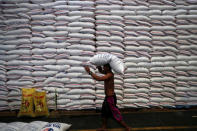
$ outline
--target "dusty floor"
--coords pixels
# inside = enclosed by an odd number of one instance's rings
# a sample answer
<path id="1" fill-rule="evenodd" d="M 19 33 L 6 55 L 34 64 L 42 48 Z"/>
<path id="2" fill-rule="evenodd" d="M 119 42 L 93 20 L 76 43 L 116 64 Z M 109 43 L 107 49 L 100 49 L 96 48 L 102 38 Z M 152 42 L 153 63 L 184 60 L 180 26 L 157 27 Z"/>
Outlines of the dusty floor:
<path id="1" fill-rule="evenodd" d="M 140 110 L 121 110 L 121 112 L 126 123 L 130 126 L 133 131 L 188 131 L 197 131 L 197 108 L 193 108 L 195 109 L 169 109 L 165 110 L 161 109 L 153 110 L 154 109 Z M 86 111 L 52 111 L 50 116 L 48 118 L 44 117 L 34 118 L 17 118 L 16 116 L 17 112 L 0 112 L 0 122 L 11 122 L 18 121 L 29 122 L 37 120 L 52 122 L 63 122 L 72 124 L 72 125 L 69 131 L 94 131 L 101 126 L 100 110 L 88 110 Z M 108 122 L 108 131 L 123 131 L 123 128 L 117 123 L 113 120 L 111 118 Z"/>

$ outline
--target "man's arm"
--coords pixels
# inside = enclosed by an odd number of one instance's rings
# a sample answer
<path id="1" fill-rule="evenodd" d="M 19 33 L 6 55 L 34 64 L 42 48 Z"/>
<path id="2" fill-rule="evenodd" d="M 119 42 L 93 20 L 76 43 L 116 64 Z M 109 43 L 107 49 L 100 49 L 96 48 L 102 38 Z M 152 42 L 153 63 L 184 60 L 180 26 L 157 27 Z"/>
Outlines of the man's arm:
<path id="1" fill-rule="evenodd" d="M 85 69 L 87 72 L 88 73 L 92 76 L 92 78 L 98 81 L 103 81 L 113 76 L 111 75 L 113 74 L 109 73 L 105 74 L 107 75 L 101 76 L 97 76 L 95 73 L 91 72 L 88 66 L 85 66 Z"/>
<path id="2" fill-rule="evenodd" d="M 102 81 L 106 80 L 111 77 L 112 77 L 112 74 L 110 73 L 105 74 L 107 75 L 102 76 L 98 76 L 94 73 L 91 72 L 91 70 L 89 74 L 93 77 L 91 78 L 93 78 L 98 81 Z"/>

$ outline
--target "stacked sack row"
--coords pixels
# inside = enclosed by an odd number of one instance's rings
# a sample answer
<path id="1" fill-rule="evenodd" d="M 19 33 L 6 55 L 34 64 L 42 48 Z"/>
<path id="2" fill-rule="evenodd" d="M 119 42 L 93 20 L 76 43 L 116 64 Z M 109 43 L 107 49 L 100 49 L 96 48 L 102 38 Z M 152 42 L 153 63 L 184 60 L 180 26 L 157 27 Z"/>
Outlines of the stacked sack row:
<path id="1" fill-rule="evenodd" d="M 30 8 L 26 7 L 24 7 L 19 3 L 11 1 L 1 1 L 1 48 L 1 65 L 5 72 L 3 74 L 5 75 L 3 79 L 0 79 L 4 81 L 4 82 L 3 86 L 1 83 L 1 90 L 7 88 L 8 93 L 5 93 L 4 96 L 6 97 L 7 103 L 4 103 L 4 107 L 10 106 L 9 107 L 9 109 L 14 109 L 12 110 L 18 109 L 20 108 L 21 98 L 21 92 L 19 88 L 20 87 L 33 85 L 33 80 L 31 76 L 32 71 L 31 62 L 30 64 L 31 58 L 31 48 L 32 48 L 30 39 L 32 36 L 31 31 L 30 18 L 27 14 L 27 12 L 31 10 Z M 22 3 L 26 5 L 26 2 Z"/>
<path id="2" fill-rule="evenodd" d="M 122 4 L 124 3 L 119 0 L 113 0 L 115 1 L 108 0 L 102 1 L 104 0 L 95 0 L 95 4 L 96 10 L 95 8 L 96 30 L 96 51 L 99 55 L 99 53 L 107 52 L 115 55 L 121 59 L 124 59 L 124 46 L 123 42 L 124 36 L 124 19 L 119 13 L 119 11 L 122 11 Z M 123 76 L 119 74 L 116 74 L 114 84 L 115 82 L 115 92 L 117 96 L 117 104 L 120 108 L 122 107 L 123 99 Z M 105 96 L 104 89 L 104 84 L 101 80 L 101 82 L 96 82 L 96 107 L 99 108 L 101 107 Z"/>
<path id="3" fill-rule="evenodd" d="M 148 102 L 149 104 L 149 100 L 150 82 L 150 70 L 149 72 L 150 64 L 150 57 L 151 57 L 150 53 L 152 50 L 151 40 L 152 40 L 150 32 L 151 28 L 150 19 L 149 15 L 157 12 L 148 9 L 150 5 L 149 5 L 148 1 L 140 1 L 136 0 L 131 2 L 126 0 L 124 2 L 124 7 L 123 5 L 124 11 L 123 10 L 122 14 L 124 17 L 124 21 L 125 25 L 124 29 L 125 39 L 124 37 L 125 53 L 125 59 L 124 57 L 126 69 L 124 76 L 124 100 L 123 100 L 125 108 L 129 107 L 134 108 L 149 107 Z"/>
<path id="4" fill-rule="evenodd" d="M 158 62 L 161 64 L 156 67 L 150 70 L 157 70 L 158 77 L 151 77 L 153 82 L 155 81 L 154 85 L 161 89 L 157 94 L 160 99 L 152 99 L 157 106 L 164 107 L 172 107 L 187 106 L 191 106 L 191 103 L 195 103 L 195 99 L 188 95 L 189 90 L 193 90 L 192 89 L 188 82 L 195 82 L 195 80 L 192 80 L 192 76 L 187 73 L 187 70 L 195 71 L 195 67 L 189 63 L 190 60 L 195 62 L 195 55 L 190 47 L 194 46 L 193 45 L 192 41 L 194 41 L 194 37 L 195 33 L 194 33 L 196 29 L 190 27 L 195 27 L 195 23 L 192 23 L 188 20 L 195 21 L 195 12 L 194 14 L 196 5 L 195 4 L 191 5 L 190 1 L 176 1 L 172 2 L 168 2 L 167 6 L 166 8 L 166 3 L 159 3 L 155 4 L 154 8 L 159 8 L 162 12 L 161 16 L 168 16 L 168 20 L 160 20 L 160 24 L 164 27 L 164 23 L 167 28 L 163 28 L 163 30 L 159 30 L 161 31 L 156 34 L 162 34 L 157 43 L 161 44 L 152 48 L 156 51 L 157 56 L 151 57 L 151 61 Z"/>
<path id="5" fill-rule="evenodd" d="M 68 7 L 73 7 L 67 10 L 68 14 L 68 18 L 72 18 L 73 17 L 74 18 L 73 22 L 69 21 L 67 27 L 65 28 L 71 29 L 68 34 L 68 38 L 66 38 L 66 41 L 71 44 L 67 47 L 67 48 L 65 53 L 68 54 L 68 58 L 66 59 L 67 60 L 63 59 L 59 61 L 70 62 L 68 63 L 67 63 L 70 67 L 66 73 L 60 75 L 66 76 L 64 77 L 66 78 L 70 78 L 69 83 L 65 84 L 65 88 L 68 88 L 69 90 L 66 95 L 62 95 L 65 97 L 69 97 L 70 103 L 66 104 L 66 108 L 62 108 L 65 109 L 71 110 L 78 109 L 94 109 L 95 107 L 95 89 L 94 84 L 95 86 L 95 81 L 86 73 L 82 64 L 90 59 L 90 57 L 94 55 L 95 49 L 95 24 L 94 11 L 95 9 L 94 2 L 90 0 L 83 0 L 81 1 L 68 1 Z M 65 13 L 59 16 L 64 18 Z M 62 30 L 62 27 L 58 28 Z"/>
<path id="6" fill-rule="evenodd" d="M 151 3 L 150 9 L 155 10 L 155 14 L 150 14 L 150 23 L 152 26 L 150 30 L 152 42 L 151 63 L 150 73 L 151 79 L 150 100 L 150 106 L 153 107 L 170 107 L 170 108 L 175 106 L 175 99 L 176 93 L 175 89 L 177 80 L 176 79 L 176 71 L 175 66 L 178 64 L 176 58 L 178 51 L 177 37 L 176 28 L 177 24 L 175 23 L 176 17 L 176 13 L 180 13 L 181 11 L 177 9 L 177 7 L 176 2 L 170 1 L 169 2 L 165 1 L 161 1 L 159 2 Z"/>
<path id="7" fill-rule="evenodd" d="M 32 23 L 32 31 L 35 35 L 34 34 L 31 40 L 32 44 L 36 46 L 32 49 L 32 53 L 35 59 L 34 64 L 35 69 L 32 73 L 33 77 L 36 78 L 36 85 L 44 87 L 48 92 L 48 103 L 50 108 L 54 109 L 57 104 L 57 109 L 68 109 L 66 110 L 89 108 L 95 108 L 94 103 L 95 93 L 93 85 L 94 85 L 94 81 L 86 74 L 84 69 L 82 65 L 84 61 L 88 61 L 91 56 L 94 55 L 95 48 L 94 35 L 95 31 L 94 26 L 94 2 L 86 0 L 82 1 L 48 1 L 47 2 L 42 1 L 41 5 L 45 6 L 39 11 L 35 10 L 31 13 Z M 58 94 L 56 99 L 54 99 L 54 94 Z M 40 3 L 36 3 L 34 4 L 40 5 Z"/>
<path id="8" fill-rule="evenodd" d="M 183 12 L 178 14 L 177 13 L 176 18 L 177 29 L 176 31 L 178 36 L 177 36 L 179 48 L 179 52 L 177 56 L 177 61 L 181 61 L 183 63 L 176 66 L 177 74 L 176 96 L 175 98 L 177 107 L 183 107 L 187 106 L 189 107 L 195 105 L 196 105 L 197 100 L 196 98 L 197 94 L 196 85 L 197 80 L 196 79 L 197 74 L 196 73 L 197 69 L 196 66 L 197 56 L 196 47 L 197 41 L 196 43 L 197 31 L 197 23 L 196 19 L 197 15 L 196 6 L 197 8 L 197 2 L 196 2 L 188 0 L 186 1 L 179 2 L 177 3 L 178 7 L 177 8 Z"/>
<path id="9" fill-rule="evenodd" d="M 39 1 L 35 0 L 27 1 L 15 0 L 17 1 L 2 1 L 1 15 L 1 39 L 2 43 L 1 50 L 1 90 L 2 101 L 0 106 L 2 110 L 7 109 L 19 109 L 21 101 L 21 92 L 20 88 L 25 87 L 44 87 L 48 90 L 49 99 L 48 103 L 50 108 L 55 109 L 55 94 L 56 89 L 59 94 L 57 99 L 58 109 L 73 109 L 94 108 L 95 91 L 94 90 L 94 81 L 86 74 L 82 65 L 83 62 L 88 61 L 91 56 L 94 55 L 95 47 L 94 35 L 95 31 L 94 26 L 94 2 L 90 1 L 66 1 L 62 0 L 58 1 Z"/>

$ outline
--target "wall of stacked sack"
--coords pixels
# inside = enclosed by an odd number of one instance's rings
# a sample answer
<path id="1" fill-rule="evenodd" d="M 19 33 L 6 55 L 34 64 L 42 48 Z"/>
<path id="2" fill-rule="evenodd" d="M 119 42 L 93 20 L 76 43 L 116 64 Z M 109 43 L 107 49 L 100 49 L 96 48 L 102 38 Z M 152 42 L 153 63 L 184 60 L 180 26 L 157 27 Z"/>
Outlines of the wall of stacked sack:
<path id="1" fill-rule="evenodd" d="M 67 110 L 100 108 L 104 97 L 103 82 L 94 81 L 85 71 L 82 65 L 97 53 L 105 52 L 109 52 L 116 55 L 124 61 L 126 67 L 124 75 L 115 74 L 115 89 L 118 100 L 118 106 L 121 108 L 142 108 L 163 107 L 172 108 L 197 106 L 197 0 L 93 0 L 0 0 L 0 85 L 0 110 L 19 110 L 21 102 L 21 88 L 39 87 L 47 91 L 47 102 L 50 109 L 62 109 Z M 56 99 L 54 94 L 58 94 Z"/>

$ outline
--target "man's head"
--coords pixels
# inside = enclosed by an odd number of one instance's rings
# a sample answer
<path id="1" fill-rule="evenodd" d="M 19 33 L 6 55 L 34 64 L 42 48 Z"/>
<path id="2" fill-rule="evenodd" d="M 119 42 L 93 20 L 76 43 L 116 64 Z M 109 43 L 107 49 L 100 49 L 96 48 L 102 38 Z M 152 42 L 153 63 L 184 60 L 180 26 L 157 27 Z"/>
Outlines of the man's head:
<path id="1" fill-rule="evenodd" d="M 110 64 L 105 64 L 103 67 L 103 68 L 106 73 L 111 71 L 111 67 Z"/>

